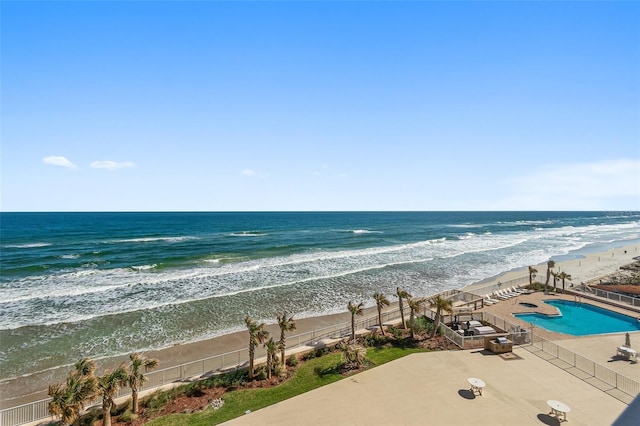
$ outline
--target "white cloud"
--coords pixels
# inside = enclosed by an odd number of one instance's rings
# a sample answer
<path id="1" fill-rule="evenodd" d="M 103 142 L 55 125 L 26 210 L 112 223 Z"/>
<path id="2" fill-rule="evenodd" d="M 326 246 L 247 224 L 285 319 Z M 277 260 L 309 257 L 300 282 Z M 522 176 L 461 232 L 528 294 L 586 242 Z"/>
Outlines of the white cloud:
<path id="1" fill-rule="evenodd" d="M 42 161 L 46 164 L 63 167 L 74 169 L 78 167 L 66 158 L 62 156 L 49 156 L 43 158 Z"/>
<path id="2" fill-rule="evenodd" d="M 96 161 L 92 162 L 90 166 L 93 168 L 101 169 L 114 170 L 125 168 L 131 168 L 135 167 L 135 163 L 127 161 L 121 162 L 112 161 L 106 160 L 108 161 Z"/>
<path id="3" fill-rule="evenodd" d="M 251 169 L 245 169 L 243 170 L 242 170 L 241 174 L 245 176 L 255 176 L 257 174 L 256 171 L 255 171 Z"/>
<path id="4" fill-rule="evenodd" d="M 524 210 L 587 210 L 634 209 L 640 206 L 640 160 L 634 159 L 620 159 L 588 163 L 563 163 L 543 165 L 531 174 L 510 180 L 513 196 L 502 204 L 501 208 Z"/>

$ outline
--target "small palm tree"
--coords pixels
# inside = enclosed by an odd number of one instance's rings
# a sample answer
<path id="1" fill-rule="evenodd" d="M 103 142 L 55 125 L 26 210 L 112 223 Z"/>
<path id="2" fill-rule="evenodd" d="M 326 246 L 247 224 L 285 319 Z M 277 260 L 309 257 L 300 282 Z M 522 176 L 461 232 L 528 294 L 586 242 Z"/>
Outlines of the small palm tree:
<path id="1" fill-rule="evenodd" d="M 106 371 L 104 375 L 98 378 L 97 385 L 99 394 L 102 398 L 103 426 L 111 426 L 111 413 L 114 403 L 113 399 L 120 388 L 127 385 L 128 376 L 125 363 L 123 363 L 118 368 L 113 371 Z"/>
<path id="2" fill-rule="evenodd" d="M 380 293 L 375 292 L 373 296 L 376 302 L 376 304 L 378 315 L 379 325 L 382 335 L 384 336 L 385 334 L 383 326 L 382 317 L 381 313 L 384 306 L 388 306 L 391 304 L 390 303 L 386 296 Z"/>
<path id="3" fill-rule="evenodd" d="M 288 316 L 286 312 L 277 315 L 278 324 L 281 330 L 280 339 L 278 343 L 279 348 L 281 352 L 281 362 L 283 366 L 286 365 L 285 360 L 286 339 L 285 334 L 287 331 L 291 331 L 296 330 L 296 324 L 293 319 L 293 315 Z"/>
<path id="4" fill-rule="evenodd" d="M 254 375 L 254 364 L 255 350 L 256 346 L 265 342 L 269 334 L 264 328 L 265 326 L 264 322 L 259 324 L 247 315 L 245 318 L 245 323 L 247 328 L 249 332 L 249 379 L 253 379 Z"/>
<path id="5" fill-rule="evenodd" d="M 531 287 L 533 283 L 533 279 L 536 275 L 538 271 L 537 270 L 537 269 L 532 266 L 528 266 L 529 278 L 529 284 Z"/>
<path id="6" fill-rule="evenodd" d="M 552 277 L 553 275 L 553 282 L 554 292 L 558 291 L 557 290 L 557 281 L 559 278 L 560 273 L 552 272 L 551 273 Z"/>
<path id="7" fill-rule="evenodd" d="M 550 259 L 547 263 L 547 268 L 545 286 L 545 292 L 547 291 L 547 287 L 549 283 L 552 272 L 552 270 L 555 266 L 555 261 L 551 260 Z"/>
<path id="8" fill-rule="evenodd" d="M 132 410 L 134 414 L 137 414 L 139 409 L 138 398 L 138 392 L 147 380 L 144 373 L 156 368 L 159 364 L 158 359 L 148 358 L 138 353 L 134 353 L 130 355 L 130 364 L 127 371 L 127 377 L 126 381 L 131 389 L 132 395 Z"/>
<path id="9" fill-rule="evenodd" d="M 558 274 L 558 278 L 562 280 L 562 290 L 564 294 L 565 288 L 565 280 L 571 281 L 572 279 L 571 275 L 563 271 Z"/>
<path id="10" fill-rule="evenodd" d="M 270 379 L 272 372 L 275 368 L 278 362 L 277 353 L 278 349 L 278 345 L 272 338 L 268 338 L 270 339 L 263 344 L 266 349 L 267 353 L 267 366 L 266 364 L 267 372 L 267 378 Z"/>
<path id="11" fill-rule="evenodd" d="M 340 342 L 336 347 L 342 351 L 345 364 L 346 368 L 357 368 L 361 367 L 364 363 L 366 359 L 366 348 L 358 344 L 354 340 L 349 342 Z"/>
<path id="12" fill-rule="evenodd" d="M 81 376 L 86 377 L 90 377 L 94 375 L 96 369 L 96 365 L 94 361 L 88 358 L 84 358 L 75 363 L 75 373 Z"/>
<path id="13" fill-rule="evenodd" d="M 453 311 L 452 304 L 451 300 L 443 298 L 439 295 L 438 295 L 430 300 L 430 305 L 432 308 L 436 308 L 436 313 L 434 321 L 434 326 L 431 332 L 430 338 L 434 338 L 437 333 L 441 316 L 443 310 L 451 314 Z"/>
<path id="14" fill-rule="evenodd" d="M 421 299 L 411 298 L 407 300 L 410 311 L 410 320 L 409 320 L 411 332 L 411 338 L 415 340 L 415 314 L 420 311 L 423 304 L 423 300 Z"/>
<path id="15" fill-rule="evenodd" d="M 396 294 L 399 300 L 398 299 L 400 314 L 401 316 L 402 326 L 405 330 L 406 329 L 406 325 L 404 317 L 404 312 L 403 299 L 409 300 L 412 296 L 409 293 L 404 290 L 401 290 L 398 286 Z"/>
<path id="16" fill-rule="evenodd" d="M 73 423 L 78 417 L 85 404 L 96 396 L 97 388 L 97 380 L 93 375 L 95 368 L 95 363 L 87 358 L 84 358 L 76 363 L 74 371 L 68 376 L 65 384 L 55 384 L 49 386 L 48 393 L 52 398 L 48 405 L 49 413 L 54 416 L 60 416 L 63 424 L 69 425 Z"/>
<path id="17" fill-rule="evenodd" d="M 359 315 L 360 316 L 364 315 L 364 306 L 362 302 L 361 302 L 357 305 L 353 304 L 351 300 L 350 302 L 349 300 L 347 308 L 351 314 L 351 336 L 350 340 L 355 340 L 355 315 Z"/>

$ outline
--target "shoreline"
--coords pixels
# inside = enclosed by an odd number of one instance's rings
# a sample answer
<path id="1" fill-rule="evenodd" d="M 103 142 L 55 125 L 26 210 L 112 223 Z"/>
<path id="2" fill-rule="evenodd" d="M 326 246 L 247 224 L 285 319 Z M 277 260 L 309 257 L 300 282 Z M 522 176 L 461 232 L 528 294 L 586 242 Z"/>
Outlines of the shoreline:
<path id="1" fill-rule="evenodd" d="M 585 283 L 616 271 L 619 267 L 633 262 L 634 257 L 640 256 L 640 243 L 631 243 L 592 253 L 587 246 L 575 252 L 580 257 L 556 261 L 555 270 L 567 272 L 574 279 L 566 285 Z M 160 369 L 173 367 L 187 362 L 196 361 L 212 356 L 246 349 L 248 345 L 246 329 L 244 330 L 195 342 L 174 345 L 170 347 L 145 352 L 145 356 L 160 359 Z M 0 410 L 48 398 L 46 389 L 50 384 L 64 381 L 71 367 L 60 367 L 6 380 L 0 389 Z M 288 342 L 293 342 L 296 335 L 343 323 L 347 326 L 350 324 L 350 314 L 346 312 L 299 319 L 295 319 L 297 330 L 287 334 Z M 503 273 L 479 282 L 467 285 L 459 290 L 481 294 L 499 283 L 528 276 L 527 266 Z M 110 368 L 128 359 L 127 355 L 97 360 L 99 374 L 105 368 Z M 279 336 L 278 324 L 267 324 L 266 329 L 272 336 Z M 546 275 L 546 262 L 532 266 L 537 269 L 539 278 Z M 365 308 L 366 317 L 376 314 L 376 307 Z M 397 298 L 390 297 L 390 309 L 397 307 Z M 415 295 L 421 297 L 430 295 Z M 584 254 L 579 253 L 584 250 Z"/>

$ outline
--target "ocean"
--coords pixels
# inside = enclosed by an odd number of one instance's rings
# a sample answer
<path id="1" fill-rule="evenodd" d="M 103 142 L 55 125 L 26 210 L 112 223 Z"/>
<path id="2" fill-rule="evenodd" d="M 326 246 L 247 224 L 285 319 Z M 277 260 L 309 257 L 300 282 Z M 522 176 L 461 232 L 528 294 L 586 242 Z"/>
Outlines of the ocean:
<path id="1" fill-rule="evenodd" d="M 477 282 L 511 269 L 537 264 L 552 258 L 578 257 L 585 251 L 636 243 L 640 238 L 640 212 L 428 212 L 172 213 L 0 213 L 1 260 L 0 295 L 0 381 L 71 363 L 82 357 L 100 358 L 205 339 L 244 329 L 243 319 L 247 314 L 260 321 L 274 322 L 277 312 L 285 310 L 299 318 L 344 312 L 349 300 L 372 306 L 374 291 L 393 296 L 398 286 L 415 295 L 427 295 Z"/>

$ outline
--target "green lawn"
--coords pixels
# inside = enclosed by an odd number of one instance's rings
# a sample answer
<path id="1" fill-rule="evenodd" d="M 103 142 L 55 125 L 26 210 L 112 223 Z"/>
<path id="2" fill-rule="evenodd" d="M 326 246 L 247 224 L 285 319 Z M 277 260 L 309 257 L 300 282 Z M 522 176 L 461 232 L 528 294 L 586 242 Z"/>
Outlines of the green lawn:
<path id="1" fill-rule="evenodd" d="M 224 406 L 217 411 L 210 408 L 200 413 L 192 414 L 175 414 L 162 417 L 148 423 L 152 426 L 209 425 L 221 423 L 242 415 L 248 410 L 254 411 L 344 378 L 336 368 L 341 361 L 341 354 L 330 354 L 305 362 L 291 379 L 276 387 L 267 389 L 257 389 L 233 391 L 223 394 Z M 424 349 L 412 348 L 368 348 L 367 359 L 375 366 L 394 360 L 413 353 L 424 352 Z"/>

